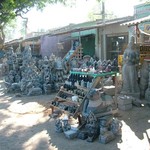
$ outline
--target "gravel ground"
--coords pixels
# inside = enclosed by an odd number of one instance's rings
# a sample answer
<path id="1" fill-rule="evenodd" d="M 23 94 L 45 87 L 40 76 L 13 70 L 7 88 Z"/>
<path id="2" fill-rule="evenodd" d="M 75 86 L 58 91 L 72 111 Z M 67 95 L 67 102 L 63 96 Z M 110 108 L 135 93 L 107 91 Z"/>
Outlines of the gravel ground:
<path id="1" fill-rule="evenodd" d="M 150 108 L 146 105 L 142 107 L 136 107 L 134 106 L 131 110 L 127 111 L 119 111 L 120 116 L 119 114 L 118 119 L 123 123 L 122 130 L 122 136 L 118 136 L 115 140 L 107 144 L 100 144 L 97 138 L 93 143 L 90 143 L 85 140 L 76 139 L 72 140 L 67 139 L 63 133 L 56 133 L 54 125 L 55 119 L 49 117 L 50 111 L 49 107 L 49 103 L 53 98 L 56 94 L 50 95 L 45 95 L 29 97 L 25 96 L 26 97 L 16 97 L 13 95 L 4 93 L 3 83 L 1 79 L 0 84 L 0 150 L 70 150 L 68 149 L 75 150 L 94 150 L 98 149 L 107 150 L 150 150 Z"/>

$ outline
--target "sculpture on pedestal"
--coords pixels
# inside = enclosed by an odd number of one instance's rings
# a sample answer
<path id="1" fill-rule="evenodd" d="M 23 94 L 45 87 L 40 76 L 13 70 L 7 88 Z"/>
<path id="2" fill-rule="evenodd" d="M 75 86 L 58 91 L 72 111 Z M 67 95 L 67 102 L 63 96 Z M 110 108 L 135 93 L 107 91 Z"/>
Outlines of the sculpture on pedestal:
<path id="1" fill-rule="evenodd" d="M 123 56 L 123 66 L 122 71 L 123 81 L 123 85 L 121 93 L 126 95 L 130 95 L 134 97 L 139 97 L 140 95 L 140 91 L 138 83 L 138 77 L 137 68 L 139 61 L 139 55 L 138 50 L 135 49 L 134 41 L 134 37 L 132 36 L 129 43 L 127 48 L 125 50 Z"/>

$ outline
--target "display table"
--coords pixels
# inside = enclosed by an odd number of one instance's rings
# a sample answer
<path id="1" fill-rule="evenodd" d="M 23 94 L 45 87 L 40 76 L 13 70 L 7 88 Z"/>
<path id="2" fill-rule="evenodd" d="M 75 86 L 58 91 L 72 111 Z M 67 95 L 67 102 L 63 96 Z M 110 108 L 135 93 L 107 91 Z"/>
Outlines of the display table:
<path id="1" fill-rule="evenodd" d="M 89 87 L 84 86 L 84 87 L 80 85 L 76 86 L 71 84 L 72 85 L 65 85 L 66 83 L 64 84 L 65 86 L 62 87 L 57 94 L 52 103 L 53 106 L 58 108 L 62 110 L 63 112 L 67 113 L 72 114 L 75 119 L 78 118 L 80 121 L 79 117 L 82 112 L 83 108 L 84 102 L 88 96 L 89 93 L 92 89 L 97 87 L 103 78 L 107 77 L 112 76 L 114 77 L 113 80 L 115 85 L 115 78 L 116 77 L 118 72 L 112 72 L 100 73 L 86 72 L 74 71 L 70 71 L 70 76 L 72 76 L 73 74 L 74 77 L 71 78 L 72 80 L 79 80 L 76 78 L 77 79 L 73 78 L 75 77 L 75 75 L 83 76 L 87 77 L 88 76 L 92 77 L 93 79 L 91 82 L 91 86 Z M 76 101 L 72 100 L 73 97 L 77 97 L 76 96 L 80 99 L 80 101 Z M 70 82 L 68 78 L 68 83 Z M 75 89 L 72 87 L 76 87 Z M 69 86 L 69 89 L 67 89 L 68 87 Z"/>
<path id="2" fill-rule="evenodd" d="M 77 71 L 70 71 L 70 74 L 76 74 L 85 75 L 89 75 L 95 78 L 98 77 L 112 76 L 114 75 L 114 76 L 119 72 L 113 72 L 112 70 L 112 72 L 98 73 L 89 72 Z"/>

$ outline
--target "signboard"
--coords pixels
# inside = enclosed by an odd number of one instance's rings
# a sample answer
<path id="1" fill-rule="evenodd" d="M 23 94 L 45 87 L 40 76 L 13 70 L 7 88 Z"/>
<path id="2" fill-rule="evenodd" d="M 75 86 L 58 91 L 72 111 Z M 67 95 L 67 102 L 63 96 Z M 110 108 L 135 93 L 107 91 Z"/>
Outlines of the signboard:
<path id="1" fill-rule="evenodd" d="M 134 7 L 134 15 L 135 19 L 138 19 L 149 16 L 150 8 L 150 2 L 144 2 L 144 3 L 137 5 Z M 144 36 L 142 38 L 140 37 L 137 38 L 137 42 L 141 42 L 141 41 L 146 44 L 150 43 L 150 39 L 148 35 L 146 35 L 146 34 L 150 34 L 150 20 L 148 23 L 147 21 L 139 24 L 138 23 L 138 28 L 146 33 L 145 35 L 144 33 Z"/>
<path id="2" fill-rule="evenodd" d="M 150 54 L 150 46 L 143 45 L 141 46 L 140 47 L 140 54 Z"/>
<path id="3" fill-rule="evenodd" d="M 140 63 L 142 64 L 145 58 L 146 59 L 150 59 L 150 54 L 140 54 Z"/>
<path id="4" fill-rule="evenodd" d="M 145 58 L 146 59 L 150 59 L 150 46 L 147 46 L 143 45 L 141 46 L 140 47 L 140 63 L 142 64 Z M 123 55 L 118 55 L 118 65 L 121 66 L 123 65 Z"/>
<path id="5" fill-rule="evenodd" d="M 150 3 L 146 3 L 145 1 L 145 3 L 137 5 L 134 7 L 134 13 L 135 19 L 142 18 L 148 16 L 150 11 Z"/>
<path id="6" fill-rule="evenodd" d="M 150 54 L 140 54 L 140 63 L 142 64 L 145 58 L 146 59 L 150 59 Z M 118 55 L 118 66 L 122 66 L 123 64 L 123 55 Z"/>
<path id="7" fill-rule="evenodd" d="M 146 58 L 150 59 L 150 46 L 148 46 L 142 45 L 144 46 L 140 46 L 140 63 L 142 64 L 145 58 L 146 60 Z"/>

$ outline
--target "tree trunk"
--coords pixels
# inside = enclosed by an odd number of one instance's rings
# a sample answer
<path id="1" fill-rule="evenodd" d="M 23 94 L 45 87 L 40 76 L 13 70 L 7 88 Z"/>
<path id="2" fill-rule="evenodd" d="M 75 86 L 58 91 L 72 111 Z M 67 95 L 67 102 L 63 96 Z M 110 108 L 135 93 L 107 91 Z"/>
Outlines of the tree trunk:
<path id="1" fill-rule="evenodd" d="M 5 41 L 5 37 L 4 30 L 3 31 L 4 27 L 2 25 L 0 28 L 0 50 L 3 46 Z"/>

